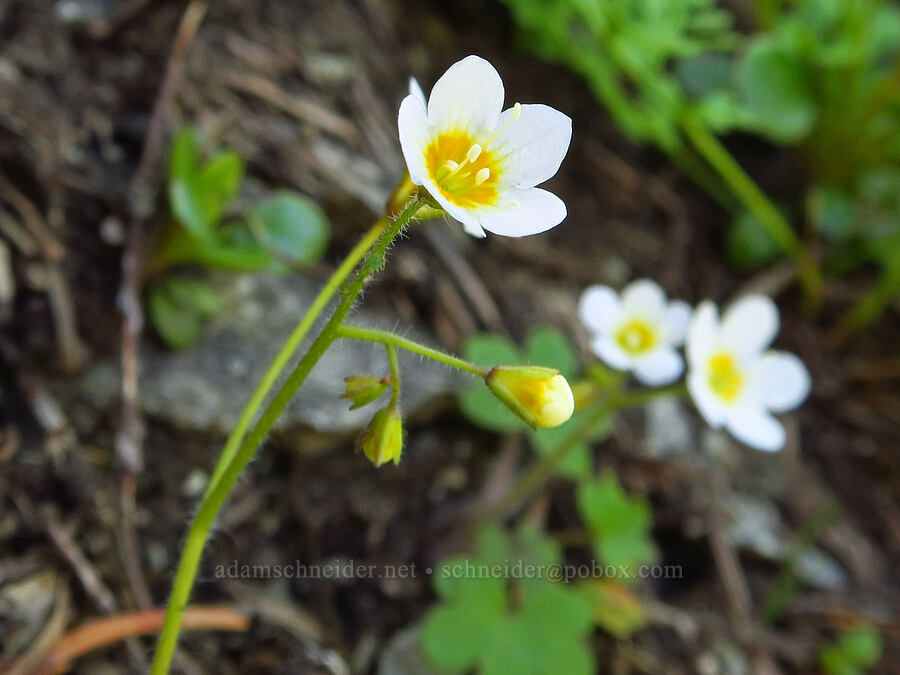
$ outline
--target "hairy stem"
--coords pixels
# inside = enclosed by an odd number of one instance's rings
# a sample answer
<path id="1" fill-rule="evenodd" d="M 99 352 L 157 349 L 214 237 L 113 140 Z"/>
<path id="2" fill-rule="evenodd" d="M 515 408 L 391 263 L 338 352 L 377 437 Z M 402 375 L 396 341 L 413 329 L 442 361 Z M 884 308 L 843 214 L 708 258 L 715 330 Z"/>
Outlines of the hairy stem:
<path id="1" fill-rule="evenodd" d="M 341 326 L 337 332 L 337 337 L 364 340 L 398 348 L 411 352 L 461 370 L 482 378 L 487 376 L 487 371 L 469 362 L 389 332 L 352 326 Z"/>
<path id="2" fill-rule="evenodd" d="M 275 357 L 251 396 L 229 436 L 206 490 L 206 495 L 211 491 L 239 447 L 240 443 L 266 398 L 290 359 L 332 297 L 389 225 L 390 220 L 385 217 L 376 222 L 349 253 L 322 288 L 302 318 Z"/>
<path id="3" fill-rule="evenodd" d="M 422 202 L 414 200 L 397 218 L 390 223 L 358 272 L 353 282 L 345 292 L 333 315 L 262 414 L 256 424 L 230 458 L 223 455 L 214 473 L 217 478 L 210 486 L 191 524 L 174 579 L 164 622 L 158 641 L 151 671 L 152 675 L 164 675 L 168 673 L 180 630 L 183 613 L 188 601 L 205 544 L 216 517 L 237 480 L 309 373 L 337 336 L 337 332 L 366 283 L 377 269 L 368 262 L 372 260 L 382 260 L 389 246 L 422 206 Z"/>

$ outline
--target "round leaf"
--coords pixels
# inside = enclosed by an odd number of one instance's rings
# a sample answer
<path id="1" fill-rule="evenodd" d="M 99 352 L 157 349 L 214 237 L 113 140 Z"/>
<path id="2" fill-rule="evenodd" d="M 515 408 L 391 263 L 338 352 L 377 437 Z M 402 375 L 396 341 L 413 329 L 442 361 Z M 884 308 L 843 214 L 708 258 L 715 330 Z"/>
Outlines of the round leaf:
<path id="1" fill-rule="evenodd" d="M 808 79 L 804 64 L 769 41 L 759 40 L 747 53 L 740 67 L 739 82 L 748 109 L 758 130 L 781 143 L 795 143 L 807 135 L 815 122 L 817 111 L 814 99 L 808 84 Z"/>
<path id="2" fill-rule="evenodd" d="M 330 233 L 329 225 L 325 215 L 317 205 L 307 198 L 297 193 L 285 191 L 279 193 L 255 209 L 254 213 L 265 230 L 260 237 L 264 244 L 275 252 L 277 256 L 294 265 L 305 265 L 313 263 L 321 259 L 327 249 Z"/>

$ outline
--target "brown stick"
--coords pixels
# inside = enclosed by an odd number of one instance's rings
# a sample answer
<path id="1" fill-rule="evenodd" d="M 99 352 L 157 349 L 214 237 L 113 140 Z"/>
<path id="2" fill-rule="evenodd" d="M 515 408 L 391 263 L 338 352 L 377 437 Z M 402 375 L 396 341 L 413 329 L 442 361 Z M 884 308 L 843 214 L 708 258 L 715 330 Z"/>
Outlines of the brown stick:
<path id="1" fill-rule="evenodd" d="M 34 675 L 58 675 L 67 671 L 75 659 L 89 652 L 115 643 L 125 638 L 153 634 L 161 629 L 166 610 L 161 608 L 122 614 L 88 622 L 64 635 L 55 645 L 43 661 L 32 671 Z M 250 619 L 245 613 L 228 606 L 198 606 L 186 608 L 182 621 L 182 630 L 203 630 L 246 631 L 250 625 Z"/>
<path id="2" fill-rule="evenodd" d="M 123 470 L 120 498 L 121 516 L 118 535 L 120 554 L 128 581 L 138 605 L 145 608 L 151 605 L 152 599 L 141 568 L 139 552 L 140 548 L 134 520 L 135 507 L 136 479 L 143 467 L 143 442 L 145 429 L 139 406 L 139 342 L 143 321 L 140 293 L 144 247 L 144 224 L 153 212 L 155 197 L 154 185 L 163 154 L 163 143 L 167 116 L 183 77 L 187 55 L 207 8 L 206 0 L 193 0 L 187 7 L 182 17 L 147 131 L 138 167 L 129 187 L 129 206 L 131 215 L 125 251 L 122 260 L 122 279 L 118 296 L 118 302 L 122 317 L 121 357 L 122 369 L 122 400 L 121 423 L 115 442 L 117 458 Z"/>

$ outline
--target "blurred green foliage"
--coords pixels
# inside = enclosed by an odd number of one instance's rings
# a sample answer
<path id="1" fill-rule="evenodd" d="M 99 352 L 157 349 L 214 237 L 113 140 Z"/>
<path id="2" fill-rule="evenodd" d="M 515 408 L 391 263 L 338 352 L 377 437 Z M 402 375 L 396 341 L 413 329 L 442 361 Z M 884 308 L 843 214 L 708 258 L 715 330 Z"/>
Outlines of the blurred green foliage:
<path id="1" fill-rule="evenodd" d="M 835 643 L 824 646 L 820 651 L 819 658 L 823 671 L 829 675 L 862 675 L 871 667 L 877 664 L 881 657 L 883 649 L 882 639 L 878 632 L 870 627 L 861 626 L 844 631 Z"/>
<path id="2" fill-rule="evenodd" d="M 485 333 L 469 337 L 463 347 L 463 357 L 479 366 L 489 368 L 500 365 L 526 364 L 556 368 L 570 381 L 576 374 L 578 365 L 574 349 L 566 337 L 554 327 L 538 328 L 527 336 L 522 349 L 507 338 Z M 539 456 L 545 457 L 553 453 L 568 437 L 572 429 L 579 427 L 585 413 L 577 412 L 568 423 L 552 429 L 532 430 L 497 399 L 480 381 L 463 392 L 459 399 L 460 408 L 468 420 L 483 428 L 502 434 L 525 433 L 531 446 Z M 604 439 L 611 432 L 611 418 L 606 418 L 595 426 L 589 438 L 582 440 L 569 453 L 559 468 L 560 474 L 573 478 L 585 477 L 593 473 L 593 463 L 588 443 Z"/>
<path id="3" fill-rule="evenodd" d="M 578 485 L 576 495 L 579 512 L 594 540 L 594 546 L 599 559 L 605 565 L 628 568 L 634 571 L 640 565 L 650 562 L 656 558 L 656 549 L 650 537 L 650 530 L 652 526 L 652 512 L 649 504 L 645 499 L 628 497 L 614 475 L 608 472 L 602 477 L 582 482 Z"/>
<path id="4" fill-rule="evenodd" d="M 449 673 L 464 673 L 475 669 L 483 675 L 524 675 L 589 674 L 595 672 L 593 655 L 586 639 L 592 629 L 592 614 L 589 602 L 575 587 L 549 579 L 546 569 L 562 562 L 562 552 L 556 543 L 534 528 L 525 526 L 511 535 L 498 528 L 486 528 L 479 533 L 476 554 L 471 556 L 456 556 L 440 562 L 434 573 L 433 583 L 440 602 L 426 617 L 422 638 L 423 651 L 434 666 Z"/>
<path id="5" fill-rule="evenodd" d="M 900 8 L 885 0 L 758 0 L 751 5 L 757 24 L 747 35 L 735 32 L 732 12 L 713 0 L 504 0 L 520 29 L 524 46 L 545 59 L 566 65 L 585 79 L 598 99 L 606 106 L 619 127 L 637 143 L 650 143 L 670 154 L 684 171 L 737 214 L 726 239 L 728 256 L 738 268 L 748 270 L 768 264 L 785 252 L 805 261 L 799 237 L 713 135 L 740 129 L 794 148 L 810 168 L 810 192 L 793 207 L 803 207 L 813 237 L 827 244 L 826 271 L 836 275 L 869 263 L 880 268 L 880 281 L 843 320 L 843 328 L 854 331 L 875 319 L 900 289 Z"/>
<path id="6" fill-rule="evenodd" d="M 246 210 L 241 219 L 222 222 L 237 195 L 244 173 L 244 161 L 234 152 L 218 151 L 203 160 L 199 133 L 193 129 L 183 129 L 176 134 L 170 151 L 167 188 L 171 217 L 146 267 L 150 281 L 147 291 L 147 306 L 150 319 L 161 338 L 172 348 L 186 348 L 198 338 L 203 320 L 219 313 L 222 301 L 213 287 L 199 279 L 168 274 L 175 265 L 190 265 L 239 271 L 273 270 L 281 272 L 318 261 L 327 249 L 331 228 L 319 207 L 301 194 L 281 190 L 264 202 Z"/>

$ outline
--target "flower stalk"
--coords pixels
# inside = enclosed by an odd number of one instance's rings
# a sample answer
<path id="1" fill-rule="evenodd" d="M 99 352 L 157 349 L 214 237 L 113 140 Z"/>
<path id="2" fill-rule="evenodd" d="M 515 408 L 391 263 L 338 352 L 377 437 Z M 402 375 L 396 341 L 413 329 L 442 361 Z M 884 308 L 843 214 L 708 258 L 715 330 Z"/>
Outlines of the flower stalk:
<path id="1" fill-rule="evenodd" d="M 191 524 L 175 576 L 162 629 L 159 636 L 151 670 L 151 675 L 165 675 L 169 670 L 179 635 L 183 613 L 189 599 L 206 541 L 215 519 L 237 480 L 264 440 L 276 421 L 326 350 L 338 336 L 338 331 L 361 291 L 374 272 L 372 266 L 364 263 L 352 283 L 345 291 L 331 318 L 262 414 L 254 427 L 230 454 L 228 444 L 218 463 L 203 500 Z M 387 226 L 367 257 L 378 256 L 382 259 L 390 245 L 415 216 L 423 203 L 416 198 Z M 262 403 L 265 393 L 259 399 L 254 395 L 241 417 L 251 421 Z M 358 246 L 350 254 L 362 257 L 370 250 L 360 252 Z M 335 289 L 344 281 L 333 278 Z M 309 321 L 310 327 L 317 317 L 318 312 Z M 278 378 L 279 371 L 274 373 L 273 382 Z M 328 299 L 321 303 L 323 310 Z"/>

